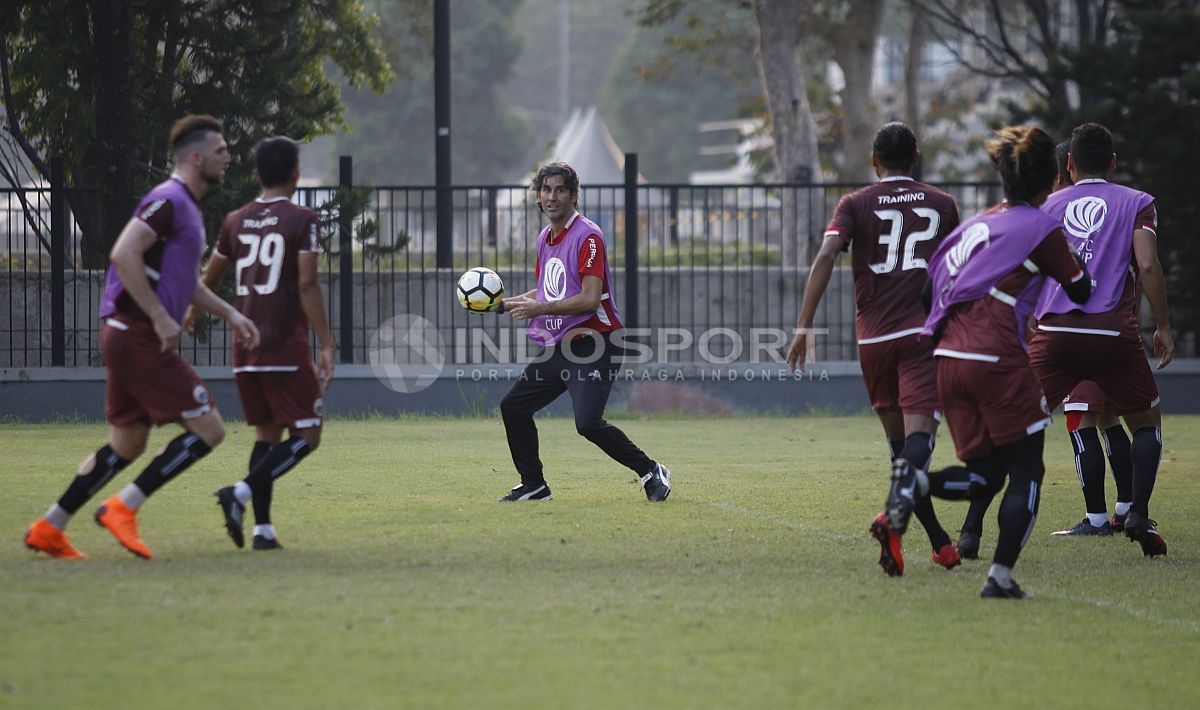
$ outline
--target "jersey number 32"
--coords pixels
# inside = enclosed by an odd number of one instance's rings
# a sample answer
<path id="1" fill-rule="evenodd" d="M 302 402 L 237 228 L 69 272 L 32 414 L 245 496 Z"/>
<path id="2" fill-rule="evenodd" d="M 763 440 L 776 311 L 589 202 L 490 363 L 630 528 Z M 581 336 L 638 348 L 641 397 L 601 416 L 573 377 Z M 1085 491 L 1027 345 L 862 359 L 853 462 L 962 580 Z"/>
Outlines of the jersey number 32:
<path id="1" fill-rule="evenodd" d="M 924 207 L 915 207 L 911 210 L 917 217 L 928 220 L 929 224 L 926 228 L 903 235 L 904 215 L 900 210 L 878 210 L 873 213 L 883 224 L 885 230 L 879 237 L 879 244 L 888 250 L 883 261 L 869 264 L 870 269 L 877 274 L 884 274 L 894 271 L 899 264 L 902 271 L 927 268 L 927 260 L 915 256 L 917 245 L 921 242 L 932 239 L 936 236 L 940 222 L 940 213 L 936 210 Z M 900 251 L 903 242 L 903 259 L 901 264 Z"/>

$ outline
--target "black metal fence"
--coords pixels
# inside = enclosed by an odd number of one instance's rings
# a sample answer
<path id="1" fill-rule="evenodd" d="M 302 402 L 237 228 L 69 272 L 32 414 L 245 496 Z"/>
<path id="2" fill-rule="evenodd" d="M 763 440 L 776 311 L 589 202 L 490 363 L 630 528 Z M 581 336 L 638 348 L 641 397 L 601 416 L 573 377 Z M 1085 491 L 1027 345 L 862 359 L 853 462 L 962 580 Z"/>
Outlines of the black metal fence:
<path id="1" fill-rule="evenodd" d="M 837 200 L 859 184 L 765 184 L 737 185 L 638 184 L 634 155 L 632 167 L 624 184 L 583 185 L 579 209 L 604 230 L 619 305 L 627 326 L 656 329 L 671 327 L 694 332 L 719 329 L 753 338 L 754 330 L 788 330 L 795 319 L 809 264 Z M 515 361 L 526 350 L 522 329 L 509 318 L 471 315 L 459 307 L 453 291 L 459 273 L 473 266 L 487 266 L 500 272 L 511 295 L 532 289 L 535 238 L 545 222 L 524 185 L 465 185 L 452 188 L 453 226 L 444 233 L 439 253 L 435 187 L 372 186 L 368 210 L 352 219 L 342 219 L 330 235 L 322 272 L 331 323 L 343 363 L 371 363 L 372 338 L 387 319 L 407 313 L 427 319 L 442 335 L 449 363 Z M 0 248 L 5 256 L 0 288 L 0 367 L 99 366 L 96 314 L 104 277 L 103 268 L 86 268 L 80 252 L 81 234 L 67 206 L 68 188 L 55 186 L 0 190 Z M 816 324 L 830 329 L 817 354 L 825 360 L 855 360 L 853 291 L 848 263 L 842 263 L 831 281 Z M 180 347 L 196 365 L 228 365 L 228 332 L 220 325 L 197 337 L 185 337 Z M 954 196 L 965 219 L 1001 199 L 993 183 L 952 183 L 938 185 Z M 294 200 L 315 208 L 329 204 L 337 187 L 301 187 Z M 697 342 L 670 350 L 671 361 L 697 361 Z M 352 163 L 342 158 L 340 185 L 353 186 Z M 365 242 L 355 237 L 369 220 L 379 226 L 376 234 Z M 745 361 L 754 355 L 748 349 L 729 358 Z"/>

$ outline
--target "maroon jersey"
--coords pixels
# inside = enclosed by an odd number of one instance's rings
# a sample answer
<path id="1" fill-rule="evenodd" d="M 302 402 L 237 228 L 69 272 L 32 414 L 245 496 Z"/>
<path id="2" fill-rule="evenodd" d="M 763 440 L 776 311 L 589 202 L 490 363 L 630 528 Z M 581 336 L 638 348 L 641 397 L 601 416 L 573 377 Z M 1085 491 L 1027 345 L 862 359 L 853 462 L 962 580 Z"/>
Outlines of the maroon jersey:
<path id="1" fill-rule="evenodd" d="M 935 351 L 937 356 L 996 363 L 1004 365 L 1024 365 L 1028 363 L 1024 334 L 1026 324 L 1018 314 L 1017 303 L 1029 300 L 1031 288 L 1039 288 L 1046 277 L 1064 284 L 1081 277 L 1081 271 L 1070 250 L 1061 229 L 1052 221 L 1029 219 L 1021 222 L 1017 212 L 1002 204 L 988 210 L 985 215 L 997 218 L 992 230 L 1002 236 L 1005 229 L 1029 229 L 1043 231 L 1044 236 L 1023 263 L 998 280 L 987 296 L 954 305 L 947 318 Z M 964 259 L 971 258 L 968 252 Z"/>
<path id="2" fill-rule="evenodd" d="M 292 371 L 311 361 L 308 335 L 309 325 L 299 300 L 299 253 L 319 253 L 319 221 L 314 210 L 296 205 L 283 196 L 266 200 L 258 199 L 227 215 L 221 230 L 215 252 L 217 257 L 233 260 L 235 268 L 235 308 L 254 321 L 260 331 L 261 343 L 257 350 L 249 351 L 237 340 L 234 344 L 234 372 L 273 371 Z"/>
<path id="3" fill-rule="evenodd" d="M 852 271 L 855 283 L 857 313 L 856 325 L 858 344 L 868 344 L 919 333 L 926 319 L 919 296 L 926 279 L 927 262 L 943 238 L 959 224 L 959 214 L 953 198 L 940 190 L 907 177 L 889 177 L 842 197 L 825 232 L 825 237 L 836 236 L 842 240 L 844 250 L 852 249 Z"/>

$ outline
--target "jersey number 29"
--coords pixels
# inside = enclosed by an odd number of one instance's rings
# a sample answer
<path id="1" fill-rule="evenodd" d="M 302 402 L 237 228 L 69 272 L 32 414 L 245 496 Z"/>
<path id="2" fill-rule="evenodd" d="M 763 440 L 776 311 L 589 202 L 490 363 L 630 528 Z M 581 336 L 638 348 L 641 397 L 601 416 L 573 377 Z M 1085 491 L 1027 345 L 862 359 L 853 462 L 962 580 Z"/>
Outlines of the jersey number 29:
<path id="1" fill-rule="evenodd" d="M 248 295 L 250 286 L 243 284 L 243 271 L 257 263 L 269 268 L 266 283 L 262 284 L 255 283 L 251 285 L 257 294 L 266 295 L 274 292 L 278 286 L 284 259 L 284 240 L 281 234 L 273 232 L 263 236 L 250 233 L 238 234 L 238 241 L 249 248 L 247 253 L 236 261 L 236 296 Z"/>
<path id="2" fill-rule="evenodd" d="M 873 213 L 885 224 L 886 231 L 879 236 L 879 244 L 888 248 L 884 261 L 870 264 L 871 270 L 877 274 L 885 274 L 894 271 L 900 261 L 900 245 L 904 241 L 904 255 L 900 270 L 927 269 L 926 259 L 916 257 L 915 253 L 918 243 L 935 238 L 940 222 L 940 213 L 936 210 L 924 207 L 915 207 L 911 209 L 917 217 L 929 220 L 926 228 L 903 236 L 904 216 L 900 210 L 878 210 Z"/>

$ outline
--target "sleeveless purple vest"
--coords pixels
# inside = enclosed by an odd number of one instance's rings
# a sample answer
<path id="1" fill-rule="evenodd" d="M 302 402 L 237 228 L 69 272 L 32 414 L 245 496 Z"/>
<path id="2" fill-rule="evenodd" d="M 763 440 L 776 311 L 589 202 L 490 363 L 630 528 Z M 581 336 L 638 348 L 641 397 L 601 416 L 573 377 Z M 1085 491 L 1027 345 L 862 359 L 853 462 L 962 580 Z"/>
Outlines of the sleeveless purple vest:
<path id="1" fill-rule="evenodd" d="M 1061 224 L 1069 245 L 1081 257 L 1092 279 L 1093 289 L 1088 301 L 1081 305 L 1071 301 L 1057 282 L 1046 283 L 1039 299 L 1035 316 L 1040 319 L 1048 313 L 1063 314 L 1077 309 L 1087 313 L 1105 313 L 1115 308 L 1120 301 L 1131 266 L 1134 225 L 1139 212 L 1155 201 L 1151 195 L 1125 186 L 1101 181 L 1083 181 L 1051 194 L 1041 209 Z"/>
<path id="2" fill-rule="evenodd" d="M 1059 224 L 1048 215 L 1028 205 L 1019 204 L 1004 211 L 980 215 L 965 222 L 947 236 L 929 261 L 928 272 L 933 284 L 933 304 L 922 333 L 931 337 L 941 328 L 952 306 L 988 296 L 1002 279 L 1023 265 L 1032 272 L 1038 271 L 1028 260 L 1030 254 Z M 1024 343 L 1023 325 L 1033 311 L 1045 277 L 1040 276 L 1031 280 L 1012 304 L 1020 342 Z M 1006 303 L 1013 298 L 1007 294 L 1001 294 Z"/>
<path id="3" fill-rule="evenodd" d="M 206 247 L 205 230 L 202 212 L 182 182 L 173 177 L 152 188 L 140 201 L 134 213 L 140 215 L 144 206 L 156 200 L 169 200 L 174 210 L 174 223 L 170 233 L 160 236 L 163 246 L 160 264 L 147 264 L 147 274 L 158 298 L 169 315 L 177 322 L 181 322 L 197 288 L 200 262 Z M 109 265 L 106 275 L 106 281 L 99 309 L 99 317 L 104 318 L 117 312 L 117 300 L 125 290 L 115 266 Z"/>
<path id="4" fill-rule="evenodd" d="M 550 225 L 544 228 L 538 236 L 538 262 L 540 269 L 535 298 L 542 302 L 563 300 L 579 294 L 582 289 L 582 278 L 579 268 L 580 253 L 584 240 L 593 233 L 603 240 L 603 233 L 596 224 L 576 213 L 565 230 L 553 245 L 548 244 Z M 534 342 L 544 346 L 550 346 L 559 342 L 566 333 L 591 319 L 595 313 L 586 312 L 567 315 L 539 315 L 531 320 L 527 329 L 527 336 Z M 607 291 L 602 294 L 602 299 L 608 299 L 619 322 L 620 317 L 611 293 Z M 610 290 L 613 282 L 607 258 L 605 264 L 605 281 Z M 598 308 L 603 311 L 603 304 Z"/>

